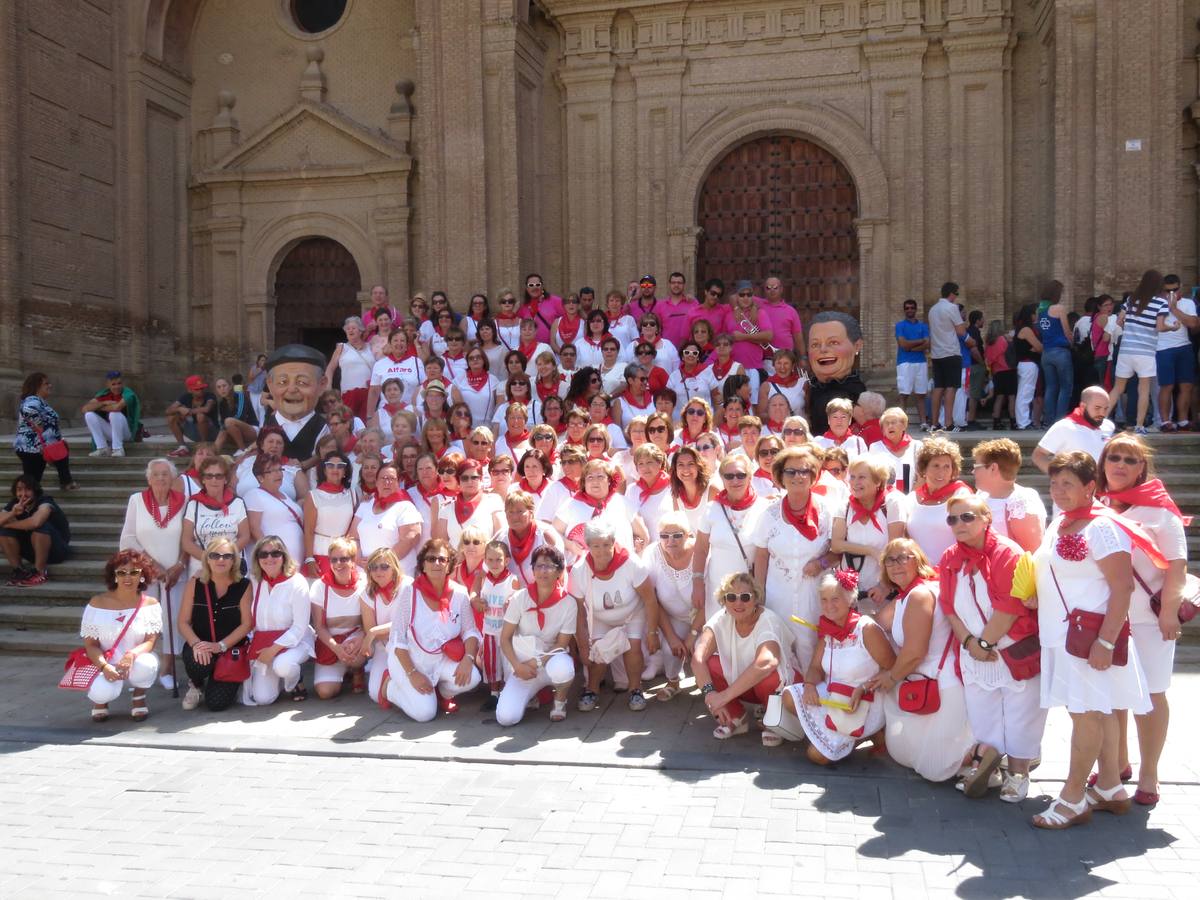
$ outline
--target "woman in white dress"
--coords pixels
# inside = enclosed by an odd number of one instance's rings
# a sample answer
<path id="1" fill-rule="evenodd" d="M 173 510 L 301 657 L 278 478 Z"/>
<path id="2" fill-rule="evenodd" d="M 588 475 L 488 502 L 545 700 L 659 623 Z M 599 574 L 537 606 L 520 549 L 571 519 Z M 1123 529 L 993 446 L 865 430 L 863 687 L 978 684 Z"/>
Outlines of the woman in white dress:
<path id="1" fill-rule="evenodd" d="M 503 517 L 503 500 L 494 494 L 484 492 L 482 484 L 483 468 L 477 460 L 466 459 L 457 465 L 456 474 L 460 490 L 458 496 L 439 505 L 438 518 L 433 526 L 432 537 L 449 540 L 453 545 L 457 545 L 464 530 L 472 526 L 479 528 L 486 535 L 491 536 L 499 531 Z"/>
<path id="2" fill-rule="evenodd" d="M 302 701 L 308 696 L 302 682 L 301 666 L 313 655 L 315 638 L 310 624 L 312 611 L 309 584 L 297 567 L 284 542 L 273 534 L 258 541 L 252 554 L 251 571 L 251 616 L 253 624 L 249 654 L 251 661 L 251 677 L 244 683 L 242 699 L 245 706 L 269 705 L 275 702 L 282 689 L 294 701 Z"/>
<path id="3" fill-rule="evenodd" d="M 315 656 L 314 683 L 317 696 L 325 701 L 341 694 L 346 673 L 351 673 L 353 693 L 362 693 L 365 689 L 362 668 L 364 664 L 361 598 L 367 587 L 362 572 L 357 566 L 358 546 L 352 538 L 342 537 L 330 541 L 329 552 L 330 574 L 324 574 L 312 584 L 310 592 L 311 620 L 315 635 Z"/>
<path id="4" fill-rule="evenodd" d="M 625 425 L 624 435 L 627 448 L 616 452 L 614 456 L 614 461 L 621 469 L 627 483 L 631 483 L 638 479 L 635 457 L 636 449 L 649 441 L 646 431 L 647 423 L 646 417 L 637 416 Z"/>
<path id="5" fill-rule="evenodd" d="M 861 741 L 870 740 L 875 747 L 881 746 L 885 721 L 884 702 L 869 686 L 881 670 L 890 669 L 895 663 L 895 653 L 884 631 L 871 617 L 859 614 L 854 608 L 858 593 L 857 571 L 844 569 L 823 574 L 818 586 L 821 614 L 818 626 L 818 639 L 812 660 L 805 671 L 803 683 L 792 685 L 785 690 L 782 703 L 786 713 L 797 718 L 809 743 L 805 754 L 812 763 L 823 766 L 847 757 Z M 784 736 L 798 736 L 791 726 Z"/>
<path id="6" fill-rule="evenodd" d="M 253 466 L 259 456 L 273 455 L 280 458 L 283 466 L 282 491 L 289 499 L 300 502 L 309 491 L 309 481 L 298 462 L 285 457 L 285 434 L 282 428 L 276 425 L 261 428 L 255 441 L 255 447 L 238 463 L 232 486 L 239 497 L 244 498 L 253 490 L 259 487 L 258 479 L 253 473 Z"/>
<path id="7" fill-rule="evenodd" d="M 1072 720 L 1070 766 L 1062 790 L 1046 811 L 1031 820 L 1036 827 L 1058 830 L 1087 822 L 1094 810 L 1124 815 L 1133 803 L 1120 778 L 1116 710 L 1130 710 L 1136 715 L 1146 715 L 1153 709 L 1136 645 L 1130 639 L 1128 618 L 1133 587 L 1131 551 L 1135 544 L 1161 569 L 1167 564 L 1143 528 L 1095 502 L 1097 464 L 1087 451 L 1078 450 L 1056 455 L 1048 466 L 1051 498 L 1062 513 L 1053 520 L 1036 555 L 1038 616 L 1042 648 L 1041 703 L 1044 708 L 1065 707 Z M 1090 787 L 1086 782 L 1094 766 L 1098 766 L 1098 777 Z"/>
<path id="8" fill-rule="evenodd" d="M 986 500 L 972 494 L 952 497 L 947 504 L 947 522 L 956 540 L 939 562 L 939 603 L 955 635 L 968 718 L 978 747 L 959 785 L 967 797 L 978 800 L 992 787 L 1000 786 L 1000 800 L 1016 804 L 1027 797 L 1031 759 L 1040 756 L 1046 713 L 1040 703 L 1040 659 L 1037 614 L 1013 595 L 1013 577 L 1023 552 L 1013 541 L 999 536 L 991 527 L 991 512 Z M 996 771 L 1004 755 L 1008 756 L 1007 774 L 1002 780 Z"/>
<path id="9" fill-rule="evenodd" d="M 188 558 L 181 548 L 183 511 L 186 501 L 184 495 L 172 488 L 176 468 L 169 459 L 160 457 L 149 461 L 146 471 L 148 489 L 133 494 L 129 499 L 119 542 L 119 549 L 139 551 L 153 560 L 157 569 L 156 577 L 147 585 L 147 592 L 156 597 L 162 606 L 165 620 L 173 623 L 182 595 Z M 162 686 L 169 690 L 174 688 L 174 655 L 182 651 L 182 637 L 172 628 L 167 631 L 174 640 L 162 646 Z"/>
<path id="10" fill-rule="evenodd" d="M 490 369 L 502 370 L 503 366 L 504 355 L 508 352 L 508 348 L 498 340 L 496 323 L 491 318 L 481 321 L 476 329 L 476 338 L 479 348 L 484 352 L 488 359 Z"/>
<path id="11" fill-rule="evenodd" d="M 121 697 L 128 683 L 133 692 L 131 698 L 131 717 L 137 722 L 149 716 L 146 694 L 158 673 L 159 661 L 153 652 L 163 628 L 161 607 L 155 598 L 143 592 L 158 574 L 155 563 L 145 554 L 133 549 L 122 549 L 106 562 L 104 574 L 107 590 L 91 598 L 83 611 L 80 629 L 86 660 L 101 670 L 86 691 L 93 705 L 91 713 L 93 722 L 101 722 L 110 718 L 109 704 Z"/>
<path id="12" fill-rule="evenodd" d="M 282 539 L 293 561 L 304 557 L 304 515 L 301 507 L 283 493 L 281 487 L 284 475 L 282 461 L 276 456 L 259 454 L 255 459 L 253 470 L 260 486 L 247 494 L 245 500 L 250 526 L 251 537 L 256 543 L 268 535 L 275 535 Z"/>
<path id="13" fill-rule="evenodd" d="M 905 537 L 889 541 L 881 554 L 881 584 L 886 592 L 897 591 L 894 601 L 875 618 L 882 628 L 889 629 L 897 654 L 895 663 L 870 682 L 869 688 L 882 693 L 886 723 L 886 744 L 889 755 L 898 763 L 914 770 L 920 776 L 932 782 L 946 781 L 959 772 L 974 742 L 966 711 L 963 687 L 955 671 L 955 640 L 947 618 L 938 604 L 937 574 L 915 542 Z M 913 689 L 930 688 L 936 683 L 937 708 L 914 710 L 901 707 L 901 690 L 910 695 Z"/>
<path id="14" fill-rule="evenodd" d="M 649 536 L 657 534 L 659 522 L 672 508 L 671 479 L 666 467 L 667 461 L 666 456 L 658 446 L 651 444 L 644 444 L 634 451 L 634 459 L 638 478 L 629 483 L 625 490 L 625 498 L 631 509 L 641 520 Z"/>
<path id="15" fill-rule="evenodd" d="M 472 612 L 467 588 L 453 581 L 449 574 L 455 562 L 454 551 L 447 541 L 434 537 L 417 552 L 417 578 L 400 593 L 388 643 L 389 680 L 386 686 L 386 698 L 417 722 L 429 722 L 437 715 L 440 696 L 442 709 L 447 713 L 457 711 L 455 696 L 474 689 L 480 683 L 480 674 L 475 665 L 480 639 Z"/>
<path id="16" fill-rule="evenodd" d="M 1131 637 L 1145 674 L 1153 710 L 1136 718 L 1140 761 L 1134 802 L 1148 807 L 1159 800 L 1158 763 L 1166 740 L 1170 713 L 1166 693 L 1170 685 L 1177 642 L 1182 633 L 1179 612 L 1184 593 L 1193 594 L 1195 582 L 1187 578 L 1187 541 L 1182 513 L 1162 483 L 1154 474 L 1151 450 L 1141 437 L 1125 432 L 1112 437 L 1100 454 L 1097 477 L 1097 497 L 1125 518 L 1136 522 L 1149 534 L 1168 565 L 1166 569 L 1160 569 L 1135 547 L 1132 559 L 1135 583 L 1130 604 Z M 1119 764 L 1122 780 L 1132 779 L 1127 737 L 1128 711 L 1119 709 Z M 1151 596 L 1159 596 L 1159 611 L 1153 610 Z"/>
<path id="17" fill-rule="evenodd" d="M 930 437 L 924 441 L 917 456 L 917 476 L 920 484 L 910 493 L 907 509 L 906 535 L 916 541 L 930 560 L 940 560 L 945 551 L 955 543 L 953 532 L 946 522 L 947 503 L 951 497 L 972 493 L 970 487 L 960 479 L 961 467 L 961 452 L 957 443 L 942 437 Z"/>
<path id="18" fill-rule="evenodd" d="M 888 481 L 891 471 L 887 464 L 875 457 L 862 457 L 849 464 L 850 499 L 835 514 L 832 530 L 831 552 L 842 556 L 842 565 L 859 572 L 859 590 L 867 594 L 875 612 L 881 609 L 887 597 L 887 589 L 881 586 L 880 555 L 889 540 L 903 536 L 905 528 L 903 495 L 888 488 Z"/>
<path id="19" fill-rule="evenodd" d="M 389 548 L 379 548 L 372 553 L 366 563 L 368 586 L 361 598 L 363 639 L 361 653 L 367 660 L 367 692 L 370 699 L 385 709 L 389 704 L 386 691 L 386 680 L 388 676 L 388 641 L 398 604 L 396 600 L 402 590 L 411 588 L 412 581 L 401 570 L 399 559 Z"/>
<path id="20" fill-rule="evenodd" d="M 316 468 L 317 487 L 306 496 L 303 505 L 303 527 L 305 574 L 316 579 L 322 571 L 328 571 L 328 545 L 333 538 L 344 536 L 350 532 L 356 505 L 353 489 L 352 468 L 348 455 L 336 450 L 325 454 Z"/>
<path id="21" fill-rule="evenodd" d="M 479 348 L 473 348 L 466 354 L 467 371 L 453 381 L 452 394 L 453 401 L 466 403 L 471 413 L 472 422 L 476 424 L 487 424 L 492 423 L 496 407 L 496 393 L 500 386 L 500 381 L 490 373 L 488 358 Z"/>
<path id="22" fill-rule="evenodd" d="M 817 578 L 830 564 L 828 553 L 832 528 L 832 515 L 812 492 L 821 464 L 819 452 L 810 446 L 784 449 L 776 458 L 773 467 L 773 477 L 783 487 L 784 495 L 770 503 L 757 517 L 753 530 L 742 539 L 754 548 L 754 576 L 764 586 L 767 607 L 789 624 L 793 637 L 789 655 L 801 669 L 807 669 L 817 642 L 816 626 L 819 615 Z M 793 616 L 803 619 L 807 625 L 792 621 Z"/>
<path id="23" fill-rule="evenodd" d="M 892 407 L 882 412 L 879 422 L 882 438 L 868 445 L 868 453 L 886 460 L 894 475 L 894 487 L 904 494 L 910 493 L 916 482 L 917 456 L 922 446 L 922 441 L 912 438 L 907 432 L 909 421 L 907 414 L 902 408 Z"/>
<path id="24" fill-rule="evenodd" d="M 626 498 L 618 492 L 618 477 L 611 463 L 598 459 L 587 461 L 583 467 L 580 490 L 559 509 L 553 524 L 566 541 L 569 559 L 573 550 L 575 558 L 588 552 L 583 537 L 584 525 L 594 521 L 604 521 L 612 526 L 618 545 L 639 554 L 647 543 L 647 532 L 643 522 Z"/>
<path id="25" fill-rule="evenodd" d="M 656 693 L 658 701 L 668 701 L 680 693 L 680 683 L 684 660 L 691 657 L 701 613 L 693 607 L 691 586 L 692 560 L 695 543 L 691 525 L 686 515 L 680 511 L 670 511 L 660 519 L 657 531 L 652 533 L 657 539 L 642 556 L 658 601 L 660 646 L 656 653 L 648 655 L 642 678 L 644 683 L 662 671 L 668 683 Z"/>
<path id="26" fill-rule="evenodd" d="M 225 537 L 233 541 L 239 554 L 251 543 L 251 536 L 247 510 L 244 502 L 229 489 L 229 466 L 222 456 L 211 456 L 201 463 L 200 477 L 203 489 L 186 503 L 181 533 L 181 548 L 190 557 L 188 574 L 191 578 L 199 573 L 205 557 L 205 547 L 217 537 Z"/>
<path id="27" fill-rule="evenodd" d="M 415 482 L 406 489 L 409 500 L 417 511 L 421 520 L 420 540 L 418 546 L 428 540 L 431 534 L 432 523 L 438 518 L 440 503 L 446 499 L 442 492 L 442 483 L 438 473 L 438 463 L 437 456 L 430 452 L 419 454 L 415 466 Z"/>
<path id="28" fill-rule="evenodd" d="M 340 387 L 341 399 L 359 419 L 366 420 L 369 416 L 367 405 L 370 378 L 376 359 L 368 342 L 364 340 L 364 326 L 360 316 L 350 316 L 345 321 L 343 327 L 347 340 L 343 343 L 339 343 L 330 358 L 326 371 L 326 383 L 332 386 L 334 373 L 340 372 Z"/>
<path id="29" fill-rule="evenodd" d="M 496 708 L 496 721 L 504 728 L 520 722 L 534 697 L 544 688 L 549 687 L 555 692 L 550 721 L 563 721 L 567 714 L 567 693 L 574 681 L 575 667 L 568 647 L 575 635 L 578 610 L 577 604 L 568 596 L 564 579 L 565 562 L 561 551 L 554 546 L 544 545 L 531 552 L 533 583 L 513 594 L 508 603 L 499 640 L 500 649 L 511 673 L 499 695 Z"/>
<path id="30" fill-rule="evenodd" d="M 725 487 L 708 506 L 697 527 L 692 559 L 692 602 L 695 609 L 703 612 L 706 622 L 721 610 L 716 590 L 730 574 L 752 572 L 756 549 L 749 544 L 748 537 L 754 530 L 757 517 L 771 502 L 757 494 L 751 483 L 751 462 L 745 455 L 734 453 L 722 459 L 718 472 Z"/>

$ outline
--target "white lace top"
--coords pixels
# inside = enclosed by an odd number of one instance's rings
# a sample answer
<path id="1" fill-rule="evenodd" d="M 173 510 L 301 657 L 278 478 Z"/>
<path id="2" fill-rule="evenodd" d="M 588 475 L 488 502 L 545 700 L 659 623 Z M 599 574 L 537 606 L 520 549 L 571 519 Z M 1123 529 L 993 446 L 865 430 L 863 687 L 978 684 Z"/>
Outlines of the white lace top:
<path id="1" fill-rule="evenodd" d="M 133 610 L 129 608 L 118 610 L 103 609 L 89 604 L 84 609 L 81 622 L 80 637 L 96 639 L 104 651 L 112 649 Z M 117 659 L 130 649 L 142 643 L 151 635 L 161 634 L 163 629 L 161 608 L 156 602 L 143 604 L 112 656 Z"/>

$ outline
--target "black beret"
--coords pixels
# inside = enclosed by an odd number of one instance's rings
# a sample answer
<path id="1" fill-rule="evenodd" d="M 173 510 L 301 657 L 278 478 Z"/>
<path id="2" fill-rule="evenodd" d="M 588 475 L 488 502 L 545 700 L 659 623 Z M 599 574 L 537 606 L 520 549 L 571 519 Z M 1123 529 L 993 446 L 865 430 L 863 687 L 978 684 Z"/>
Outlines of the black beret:
<path id="1" fill-rule="evenodd" d="M 266 370 L 269 371 L 276 366 L 285 363 L 307 363 L 319 367 L 323 372 L 327 364 L 327 360 L 324 354 L 318 350 L 302 344 L 289 344 L 277 348 L 269 355 L 266 364 Z"/>

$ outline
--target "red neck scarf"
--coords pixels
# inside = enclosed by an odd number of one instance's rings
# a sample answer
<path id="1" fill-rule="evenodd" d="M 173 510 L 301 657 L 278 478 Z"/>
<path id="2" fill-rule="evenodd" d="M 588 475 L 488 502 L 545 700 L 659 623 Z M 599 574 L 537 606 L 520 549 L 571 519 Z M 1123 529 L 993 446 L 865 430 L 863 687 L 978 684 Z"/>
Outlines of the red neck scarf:
<path id="1" fill-rule="evenodd" d="M 389 417 L 405 408 L 406 405 L 402 400 L 394 403 L 384 403 L 384 409 Z"/>
<path id="2" fill-rule="evenodd" d="M 188 477 L 197 482 L 201 479 L 198 470 L 194 467 L 190 467 L 192 468 L 187 469 L 183 474 Z"/>
<path id="3" fill-rule="evenodd" d="M 170 522 L 183 508 L 186 502 L 182 493 L 172 490 L 168 492 L 166 515 L 160 514 L 159 505 L 151 489 L 148 488 L 141 493 L 146 508 L 158 528 L 165 529 Z"/>
<path id="4" fill-rule="evenodd" d="M 529 440 L 530 432 L 527 427 L 525 430 L 519 433 L 509 430 L 506 435 L 506 441 L 510 449 Z"/>
<path id="5" fill-rule="evenodd" d="M 547 479 L 543 478 L 538 488 L 532 487 L 524 476 L 518 479 L 518 487 L 524 491 L 540 497 L 544 492 L 547 486 Z"/>
<path id="6" fill-rule="evenodd" d="M 893 443 L 884 433 L 881 437 L 882 442 L 888 450 L 894 454 L 899 454 L 905 451 L 912 443 L 912 437 L 905 431 L 898 442 Z"/>
<path id="7" fill-rule="evenodd" d="M 514 560 L 520 567 L 533 551 L 537 535 L 536 523 L 531 522 L 523 537 L 517 535 L 511 528 L 508 533 L 508 544 Z"/>
<path id="8" fill-rule="evenodd" d="M 562 485 L 573 495 L 577 494 L 580 488 L 578 480 L 563 475 L 559 480 Z"/>
<path id="9" fill-rule="evenodd" d="M 1135 547 L 1143 552 L 1158 569 L 1167 569 L 1169 562 L 1158 549 L 1153 539 L 1138 523 L 1124 517 L 1107 507 L 1094 502 L 1092 506 L 1062 512 L 1064 522 L 1089 521 L 1100 518 L 1106 518 L 1125 532 Z"/>
<path id="10" fill-rule="evenodd" d="M 533 608 L 537 617 L 539 629 L 545 627 L 545 611 L 559 603 L 566 595 L 565 587 L 560 583 L 556 583 L 551 595 L 544 601 L 539 600 L 536 586 L 530 588 L 529 592 L 534 604 Z"/>
<path id="11" fill-rule="evenodd" d="M 896 600 L 898 602 L 904 600 L 915 589 L 927 583 L 923 576 L 919 575 L 905 587 L 899 590 Z"/>
<path id="12" fill-rule="evenodd" d="M 381 587 L 373 582 L 370 591 L 372 597 L 381 597 L 385 605 L 391 603 L 395 596 L 398 586 L 398 581 L 394 580 Z"/>
<path id="13" fill-rule="evenodd" d="M 832 441 L 835 446 L 839 447 L 854 435 L 848 430 L 840 437 L 836 436 L 830 429 L 823 433 L 823 437 Z"/>
<path id="14" fill-rule="evenodd" d="M 540 377 L 534 381 L 538 398 L 543 402 L 553 396 L 557 396 L 559 388 L 565 377 L 560 374 L 551 386 L 544 385 Z"/>
<path id="15" fill-rule="evenodd" d="M 798 372 L 793 372 L 790 377 L 784 378 L 776 374 L 771 376 L 767 379 L 769 383 L 788 388 L 794 387 L 798 382 L 800 377 Z"/>
<path id="16" fill-rule="evenodd" d="M 573 342 L 579 331 L 582 319 L 578 316 L 571 318 L 564 314 L 561 318 L 559 323 L 558 332 L 560 339 L 564 342 Z"/>
<path id="17" fill-rule="evenodd" d="M 661 492 L 670 486 L 670 479 L 666 472 L 660 469 L 659 473 L 652 484 L 648 484 L 641 478 L 636 482 L 640 490 L 640 503 L 643 504 L 651 497 Z"/>
<path id="18" fill-rule="evenodd" d="M 457 573 L 459 583 L 469 588 L 473 587 L 475 580 L 483 570 L 483 562 L 481 557 L 480 563 L 473 570 L 469 568 L 465 557 L 459 565 Z"/>
<path id="19" fill-rule="evenodd" d="M 1094 425 L 1084 417 L 1082 405 L 1070 412 L 1066 417 L 1069 420 L 1082 427 L 1093 430 L 1098 430 L 1098 426 Z"/>
<path id="20" fill-rule="evenodd" d="M 318 485 L 318 489 L 324 493 L 333 494 L 341 494 L 344 490 L 343 485 L 339 484 L 332 484 L 327 482 L 323 482 Z"/>
<path id="21" fill-rule="evenodd" d="M 466 379 L 470 388 L 475 391 L 480 391 L 487 384 L 489 377 L 489 373 L 485 370 L 476 371 L 468 370 L 466 373 Z"/>
<path id="22" fill-rule="evenodd" d="M 289 577 L 281 570 L 280 574 L 275 577 L 268 576 L 264 571 L 261 581 L 266 584 L 272 589 L 289 580 Z"/>
<path id="23" fill-rule="evenodd" d="M 1117 492 L 1108 492 L 1099 496 L 1107 501 L 1121 503 L 1127 506 L 1143 506 L 1168 510 L 1178 518 L 1182 520 L 1185 526 L 1189 525 L 1192 517 L 1184 516 L 1165 488 L 1161 480 L 1156 478 L 1139 485 Z"/>
<path id="24" fill-rule="evenodd" d="M 734 360 L 731 355 L 723 365 L 718 357 L 712 360 L 711 367 L 714 375 L 719 379 L 725 378 L 729 373 L 734 363 Z"/>
<path id="25" fill-rule="evenodd" d="M 690 364 L 685 363 L 681 365 L 681 372 L 684 377 L 695 377 L 698 373 L 704 369 L 704 365 L 698 362 L 688 365 Z"/>
<path id="26" fill-rule="evenodd" d="M 944 554 L 938 567 L 940 585 L 938 601 L 945 613 L 954 615 L 954 602 L 958 575 L 972 576 L 977 572 L 982 576 L 987 586 L 989 599 L 994 610 L 1009 612 L 1017 611 L 1019 617 L 1007 634 L 1017 639 L 1036 631 L 1038 611 L 1027 609 L 1012 597 L 1012 584 L 1014 571 L 1024 551 L 1015 542 L 999 536 L 990 525 L 985 531 L 983 548 L 975 549 L 956 541 Z"/>
<path id="27" fill-rule="evenodd" d="M 598 569 L 590 550 L 586 555 L 586 562 L 594 577 L 603 580 L 610 578 L 615 571 L 629 559 L 629 551 L 619 545 L 615 545 L 612 559 L 604 569 Z"/>
<path id="28" fill-rule="evenodd" d="M 679 503 L 686 509 L 692 510 L 697 508 L 704 499 L 705 495 L 705 491 L 701 490 L 697 492 L 696 499 L 693 501 L 689 500 L 687 487 L 679 494 L 678 499 Z"/>
<path id="29" fill-rule="evenodd" d="M 517 348 L 520 353 L 525 356 L 527 360 L 534 360 L 534 354 L 539 343 L 536 337 L 534 340 L 528 343 L 522 342 L 519 343 Z"/>
<path id="30" fill-rule="evenodd" d="M 765 424 L 768 430 L 776 434 L 782 434 L 784 422 L 783 421 L 770 419 L 768 418 Z"/>
<path id="31" fill-rule="evenodd" d="M 964 488 L 969 492 L 974 493 L 966 483 L 956 479 L 939 489 L 931 491 L 926 483 L 922 483 L 915 491 L 918 501 L 926 505 L 936 505 L 944 502 L 959 490 Z"/>
<path id="32" fill-rule="evenodd" d="M 869 520 L 879 533 L 884 531 L 875 514 L 885 505 L 888 492 L 886 487 L 878 491 L 874 502 L 869 508 L 865 506 L 854 496 L 850 495 L 849 506 L 852 522 L 864 522 Z"/>
<path id="33" fill-rule="evenodd" d="M 762 478 L 773 483 L 773 474 L 759 466 L 752 477 L 757 478 Z"/>
<path id="34" fill-rule="evenodd" d="M 611 488 L 608 493 L 603 499 L 597 499 L 586 493 L 583 489 L 579 489 L 573 498 L 580 501 L 593 508 L 592 519 L 602 513 L 606 508 L 608 503 L 615 493 L 615 489 Z"/>
<path id="35" fill-rule="evenodd" d="M 740 438 L 740 433 L 736 424 L 732 425 L 722 423 L 718 429 L 719 433 L 725 437 L 729 442 Z"/>
<path id="36" fill-rule="evenodd" d="M 358 570 L 357 566 L 352 565 L 350 569 L 350 580 L 345 584 L 338 582 L 331 568 L 323 571 L 320 576 L 320 580 L 331 589 L 344 591 L 356 589 Z"/>
<path id="37" fill-rule="evenodd" d="M 224 515 L 228 515 L 229 510 L 229 506 L 236 498 L 232 490 L 226 488 L 224 492 L 223 497 L 219 500 L 214 499 L 204 491 L 199 492 L 192 496 L 196 501 L 214 511 L 219 510 Z"/>
<path id="38" fill-rule="evenodd" d="M 465 359 L 465 352 L 460 352 L 456 354 L 452 354 L 448 352 L 443 354 L 443 360 L 449 360 L 456 361 Z"/>
<path id="39" fill-rule="evenodd" d="M 405 491 L 398 489 L 396 492 L 385 497 L 380 495 L 376 492 L 374 504 L 376 513 L 380 513 L 385 511 L 396 503 L 411 499 Z"/>
<path id="40" fill-rule="evenodd" d="M 432 491 L 427 492 L 418 480 L 414 486 L 415 486 L 419 494 L 427 505 L 431 505 L 433 498 L 442 495 L 442 487 L 440 481 Z"/>
<path id="41" fill-rule="evenodd" d="M 823 615 L 818 620 L 818 633 L 821 638 L 840 642 L 846 640 L 855 630 L 861 618 L 860 614 L 851 608 L 848 613 L 845 623 L 839 626 L 836 622 Z"/>
<path id="42" fill-rule="evenodd" d="M 551 425 L 555 432 L 560 437 L 566 433 L 567 427 L 565 420 Z M 552 424 L 547 422 L 544 424 Z"/>
<path id="43" fill-rule="evenodd" d="M 817 539 L 819 521 L 817 505 L 813 502 L 811 493 L 803 510 L 793 512 L 786 494 L 780 501 L 783 518 L 790 524 L 804 537 L 809 540 Z"/>
<path id="44" fill-rule="evenodd" d="M 731 501 L 727 489 L 719 492 L 716 498 L 716 501 L 731 510 L 740 511 L 747 509 L 758 499 L 752 483 L 751 479 L 745 493 L 740 501 Z"/>
<path id="45" fill-rule="evenodd" d="M 399 357 L 394 356 L 392 353 L 388 352 L 386 356 L 390 361 L 397 364 L 415 356 L 415 350 L 409 349 L 403 356 Z"/>
<path id="46" fill-rule="evenodd" d="M 437 603 L 439 616 L 443 622 L 448 621 L 452 594 L 452 581 L 447 577 L 440 593 L 436 589 L 429 578 L 425 573 L 421 573 L 414 581 L 414 591 L 427 601 L 431 600 Z"/>
<path id="47" fill-rule="evenodd" d="M 468 500 L 460 493 L 456 498 L 454 504 L 454 511 L 457 522 L 461 526 L 467 522 L 479 507 L 484 496 L 483 492 L 479 491 L 472 500 Z"/>
<path id="48" fill-rule="evenodd" d="M 651 393 L 648 389 L 642 394 L 640 398 L 633 392 L 632 388 L 627 388 L 624 394 L 626 402 L 636 409 L 650 409 L 652 402 L 652 397 Z"/>

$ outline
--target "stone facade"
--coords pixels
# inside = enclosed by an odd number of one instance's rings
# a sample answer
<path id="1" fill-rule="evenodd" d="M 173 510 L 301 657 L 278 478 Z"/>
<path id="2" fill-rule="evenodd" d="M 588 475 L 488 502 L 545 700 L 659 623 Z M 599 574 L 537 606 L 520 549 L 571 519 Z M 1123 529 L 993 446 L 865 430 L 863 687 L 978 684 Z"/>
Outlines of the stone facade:
<path id="1" fill-rule="evenodd" d="M 11 0 L 0 7 L 0 377 L 5 411 L 24 372 L 53 371 L 65 412 L 113 365 L 150 396 L 168 397 L 185 371 L 230 372 L 274 340 L 274 272 L 305 236 L 332 237 L 352 254 L 364 290 L 383 282 L 400 306 L 413 291 L 445 288 L 459 308 L 474 289 L 493 294 L 537 270 L 553 290 L 620 287 L 644 271 L 697 273 L 697 201 L 709 171 L 738 143 L 772 134 L 798 135 L 835 155 L 857 188 L 858 302 L 867 337 L 866 367 L 882 377 L 892 368 L 891 324 L 904 296 L 933 299 L 942 280 L 959 281 L 966 304 L 1002 318 L 1052 276 L 1064 281 L 1071 299 L 1127 289 L 1149 265 L 1197 278 L 1198 0 L 388 0 L 347 0 L 343 17 L 323 33 L 306 34 L 293 18 L 293 0 Z M 356 304 L 330 311 L 331 326 Z"/>

